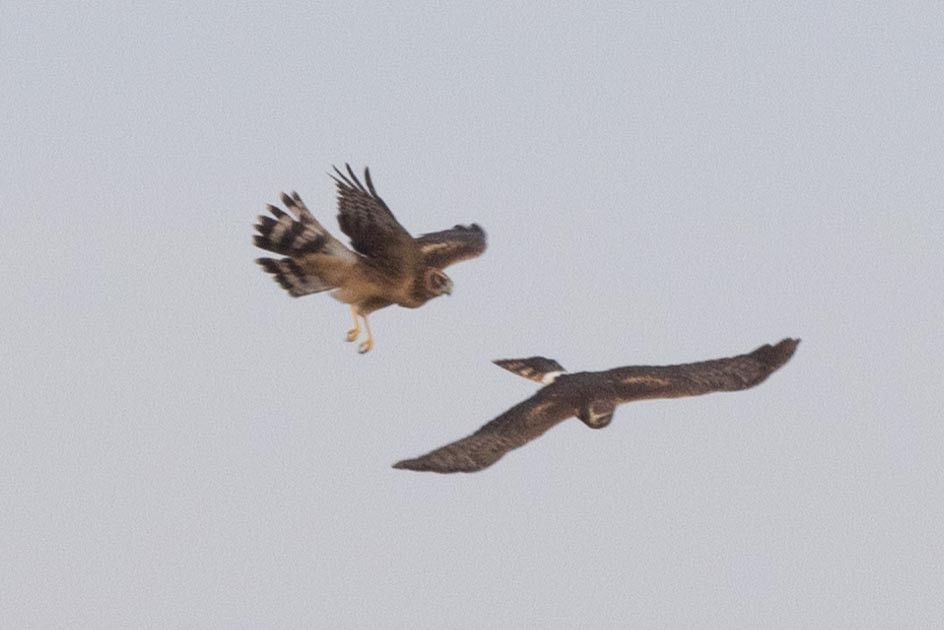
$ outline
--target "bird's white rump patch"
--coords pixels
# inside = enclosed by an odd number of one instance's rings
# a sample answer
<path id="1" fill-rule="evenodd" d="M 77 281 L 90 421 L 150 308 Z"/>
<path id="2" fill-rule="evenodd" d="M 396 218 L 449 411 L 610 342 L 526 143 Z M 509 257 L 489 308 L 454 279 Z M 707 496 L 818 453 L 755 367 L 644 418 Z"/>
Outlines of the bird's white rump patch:
<path id="1" fill-rule="evenodd" d="M 553 371 L 544 374 L 540 382 L 545 385 L 553 383 L 559 376 L 565 373 L 564 371 Z"/>

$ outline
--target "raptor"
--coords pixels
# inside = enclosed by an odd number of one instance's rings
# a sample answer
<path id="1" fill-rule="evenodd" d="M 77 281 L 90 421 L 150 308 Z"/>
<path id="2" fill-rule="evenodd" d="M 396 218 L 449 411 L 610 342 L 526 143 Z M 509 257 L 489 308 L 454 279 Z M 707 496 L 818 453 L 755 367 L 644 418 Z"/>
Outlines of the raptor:
<path id="1" fill-rule="evenodd" d="M 575 416 L 590 428 L 600 429 L 611 423 L 617 405 L 638 400 L 695 396 L 714 392 L 743 390 L 760 384 L 792 357 L 800 340 L 787 338 L 774 345 L 764 345 L 747 354 L 701 362 L 664 366 L 625 366 L 604 371 L 567 373 L 558 362 L 544 357 L 498 360 L 493 363 L 514 373 L 544 385 L 535 395 L 511 408 L 483 426 L 473 434 L 419 457 L 398 462 L 393 468 L 444 473 L 478 471 L 493 464 L 507 453 L 537 438 L 562 421 Z"/>
<path id="2" fill-rule="evenodd" d="M 418 308 L 434 297 L 451 294 L 453 283 L 443 270 L 451 264 L 479 256 L 486 248 L 486 234 L 477 224 L 463 225 L 414 237 L 401 225 L 375 190 L 369 170 L 364 170 L 364 184 L 346 163 L 346 174 L 335 167 L 333 177 L 337 187 L 339 228 L 350 240 L 353 251 L 327 231 L 308 209 L 297 193 L 282 194 L 281 199 L 287 212 L 273 205 L 268 205 L 269 215 L 259 216 L 253 243 L 258 247 L 282 256 L 282 258 L 259 257 L 256 262 L 267 272 L 293 297 L 328 291 L 336 299 L 350 306 L 355 325 L 347 333 L 346 340 L 352 342 L 360 338 L 362 321 L 366 337 L 359 347 L 361 354 L 370 351 L 375 343 L 367 318 L 370 313 L 393 304 L 408 308 Z"/>

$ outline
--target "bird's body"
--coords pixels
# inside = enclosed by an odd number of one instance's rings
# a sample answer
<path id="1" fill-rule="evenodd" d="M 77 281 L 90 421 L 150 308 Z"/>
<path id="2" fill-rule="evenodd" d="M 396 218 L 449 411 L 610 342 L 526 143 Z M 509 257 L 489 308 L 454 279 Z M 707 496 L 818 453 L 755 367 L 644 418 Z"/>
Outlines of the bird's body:
<path id="1" fill-rule="evenodd" d="M 491 465 L 509 451 L 522 446 L 568 418 L 577 417 L 591 428 L 603 428 L 609 424 L 618 405 L 636 400 L 693 396 L 720 391 L 735 391 L 750 388 L 760 383 L 791 358 L 800 340 L 785 339 L 773 346 L 765 345 L 748 354 L 727 358 L 669 366 L 630 366 L 595 372 L 565 373 L 556 361 L 540 357 L 494 361 L 500 366 L 531 380 L 548 383 L 530 398 L 514 406 L 471 435 L 417 458 L 398 462 L 394 468 L 445 473 L 452 472 L 473 472 Z"/>
<path id="2" fill-rule="evenodd" d="M 335 169 L 338 194 L 338 221 L 341 231 L 350 238 L 353 251 L 334 237 L 315 219 L 297 193 L 281 195 L 288 213 L 272 205 L 267 206 L 272 216 L 260 216 L 254 241 L 258 247 L 285 256 L 281 259 L 261 258 L 256 260 L 293 297 L 330 290 L 332 297 L 351 306 L 355 327 L 348 332 L 347 341 L 354 341 L 360 334 L 360 317 L 367 328 L 367 339 L 359 349 L 364 353 L 373 347 L 373 339 L 366 321 L 370 313 L 393 304 L 408 308 L 417 308 L 436 296 L 452 293 L 452 281 L 442 270 L 453 263 L 480 255 L 486 247 L 484 231 L 477 225 L 455 227 L 414 238 L 400 224 L 374 189 L 369 170 L 365 169 L 365 186 L 347 165 L 347 175 Z"/>

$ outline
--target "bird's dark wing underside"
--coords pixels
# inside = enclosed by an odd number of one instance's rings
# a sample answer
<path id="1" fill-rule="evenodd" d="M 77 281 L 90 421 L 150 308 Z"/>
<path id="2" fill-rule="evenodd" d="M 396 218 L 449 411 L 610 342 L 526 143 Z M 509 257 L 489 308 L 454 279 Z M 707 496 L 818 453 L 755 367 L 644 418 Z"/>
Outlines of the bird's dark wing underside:
<path id="1" fill-rule="evenodd" d="M 574 415 L 576 410 L 565 402 L 544 396 L 540 392 L 511 408 L 482 427 L 473 434 L 414 459 L 404 460 L 394 464 L 394 468 L 445 473 L 478 471 L 491 465 L 508 452 L 535 439 L 560 422 Z"/>
<path id="2" fill-rule="evenodd" d="M 603 379 L 600 385 L 615 394 L 617 402 L 621 403 L 650 398 L 668 398 L 694 396 L 719 391 L 734 391 L 746 389 L 757 385 L 788 361 L 795 351 L 799 340 L 787 338 L 774 345 L 764 345 L 750 353 L 727 358 L 669 366 L 632 366 L 617 368 L 600 373 Z"/>
<path id="3" fill-rule="evenodd" d="M 457 225 L 449 229 L 422 235 L 415 240 L 425 264 L 432 267 L 443 269 L 457 262 L 479 256 L 486 250 L 486 236 L 484 230 L 475 223 L 470 226 Z"/>
<path id="4" fill-rule="evenodd" d="M 346 164 L 346 174 L 334 167 L 335 175 L 330 175 L 336 182 L 338 197 L 338 223 L 342 232 L 350 238 L 351 244 L 356 251 L 371 258 L 387 259 L 398 264 L 404 264 L 416 248 L 413 239 L 407 231 L 397 220 L 384 202 L 376 193 L 368 169 L 365 169 L 365 186 L 354 173 L 350 166 Z"/>

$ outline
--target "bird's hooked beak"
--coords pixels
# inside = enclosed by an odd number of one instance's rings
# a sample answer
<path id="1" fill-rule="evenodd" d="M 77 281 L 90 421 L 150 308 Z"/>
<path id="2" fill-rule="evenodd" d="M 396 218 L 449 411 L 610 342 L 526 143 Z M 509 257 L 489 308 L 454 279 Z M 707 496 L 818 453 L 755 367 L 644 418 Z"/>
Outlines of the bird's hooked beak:
<path id="1" fill-rule="evenodd" d="M 447 295 L 451 295 L 452 294 L 453 284 L 450 278 L 444 285 L 442 289 L 443 293 Z"/>

